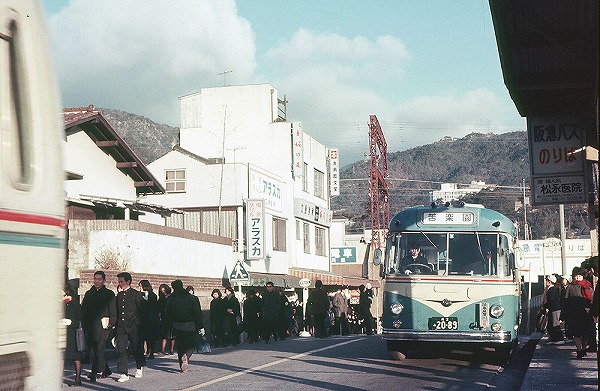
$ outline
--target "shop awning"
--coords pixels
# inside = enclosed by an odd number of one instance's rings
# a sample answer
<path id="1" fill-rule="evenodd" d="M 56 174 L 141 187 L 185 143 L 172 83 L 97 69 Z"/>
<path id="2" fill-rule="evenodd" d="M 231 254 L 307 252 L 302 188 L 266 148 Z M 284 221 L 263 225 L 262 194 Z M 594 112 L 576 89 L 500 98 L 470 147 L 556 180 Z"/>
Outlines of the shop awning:
<path id="1" fill-rule="evenodd" d="M 361 285 L 371 284 L 372 287 L 377 288 L 381 286 L 380 281 L 357 277 L 342 276 L 314 270 L 290 268 L 288 274 L 276 274 L 255 272 L 249 271 L 249 280 L 235 283 L 243 286 L 264 287 L 270 280 L 276 287 L 291 288 L 300 288 L 299 281 L 303 278 L 308 278 L 310 282 L 309 288 L 314 288 L 315 280 L 322 280 L 324 287 L 333 286 L 340 286 L 357 287 Z"/>

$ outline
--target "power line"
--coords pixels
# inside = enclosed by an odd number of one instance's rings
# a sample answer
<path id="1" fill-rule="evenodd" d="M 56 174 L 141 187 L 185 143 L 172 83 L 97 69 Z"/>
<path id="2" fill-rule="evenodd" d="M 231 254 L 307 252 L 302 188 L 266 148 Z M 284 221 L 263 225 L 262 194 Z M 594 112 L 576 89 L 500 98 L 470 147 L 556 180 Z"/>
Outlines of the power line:
<path id="1" fill-rule="evenodd" d="M 462 183 L 443 181 L 426 180 L 422 180 L 403 178 L 389 178 L 385 180 L 392 182 L 396 181 L 401 182 L 428 183 L 426 184 L 441 184 L 450 183 L 459 185 L 464 186 L 471 186 L 474 184 L 468 183 Z M 518 189 L 522 190 L 524 186 L 514 186 L 502 185 L 490 184 L 482 185 L 482 189 L 489 188 L 497 188 Z M 364 181 L 369 182 L 369 178 L 340 178 L 340 181 L 350 182 L 357 181 Z M 436 188 L 430 190 L 441 190 Z M 529 187 L 525 187 L 525 189 L 530 189 Z"/>

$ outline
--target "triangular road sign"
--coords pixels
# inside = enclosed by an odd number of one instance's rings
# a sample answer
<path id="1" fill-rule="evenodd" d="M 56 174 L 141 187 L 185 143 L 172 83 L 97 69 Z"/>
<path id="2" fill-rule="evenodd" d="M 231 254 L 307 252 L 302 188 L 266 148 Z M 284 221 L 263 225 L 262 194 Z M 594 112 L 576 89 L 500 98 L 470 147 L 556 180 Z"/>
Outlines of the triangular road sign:
<path id="1" fill-rule="evenodd" d="M 248 281 L 249 279 L 249 275 L 245 268 L 244 267 L 241 261 L 237 261 L 230 275 L 229 281 L 235 282 Z"/>

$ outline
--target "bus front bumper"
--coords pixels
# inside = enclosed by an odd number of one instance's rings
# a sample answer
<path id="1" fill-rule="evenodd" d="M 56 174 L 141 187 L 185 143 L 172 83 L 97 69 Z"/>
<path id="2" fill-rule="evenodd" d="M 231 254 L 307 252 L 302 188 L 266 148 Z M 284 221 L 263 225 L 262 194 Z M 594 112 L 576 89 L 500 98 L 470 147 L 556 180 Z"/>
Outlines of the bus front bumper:
<path id="1" fill-rule="evenodd" d="M 467 342 L 488 343 L 509 343 L 513 339 L 510 331 L 501 331 L 497 332 L 489 331 L 441 331 L 429 330 L 425 331 L 411 330 L 395 330 L 383 329 L 382 338 L 389 341 L 412 341 L 435 342 Z"/>

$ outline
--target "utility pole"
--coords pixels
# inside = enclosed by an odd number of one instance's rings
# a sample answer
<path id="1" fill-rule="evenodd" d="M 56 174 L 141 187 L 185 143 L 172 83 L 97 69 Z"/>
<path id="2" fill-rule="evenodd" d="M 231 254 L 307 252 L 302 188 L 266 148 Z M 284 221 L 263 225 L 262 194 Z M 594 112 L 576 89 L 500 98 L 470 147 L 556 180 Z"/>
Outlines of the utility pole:
<path id="1" fill-rule="evenodd" d="M 559 211 L 560 230 L 561 252 L 561 263 L 562 275 L 567 275 L 566 256 L 566 250 L 565 246 L 566 236 L 565 226 L 564 213 L 564 204 L 559 204 Z"/>
<path id="2" fill-rule="evenodd" d="M 226 108 L 224 112 L 223 128 L 222 145 L 221 168 L 220 176 L 219 193 L 218 213 L 217 218 L 217 235 L 220 236 L 221 234 L 221 216 L 222 204 L 223 182 L 224 171 L 225 155 L 225 148 L 226 126 Z"/>
<path id="3" fill-rule="evenodd" d="M 525 189 L 525 179 L 522 180 L 523 188 L 523 201 L 524 221 L 524 240 L 528 240 L 529 236 L 529 229 L 527 219 L 527 212 L 526 214 L 527 205 Z"/>

